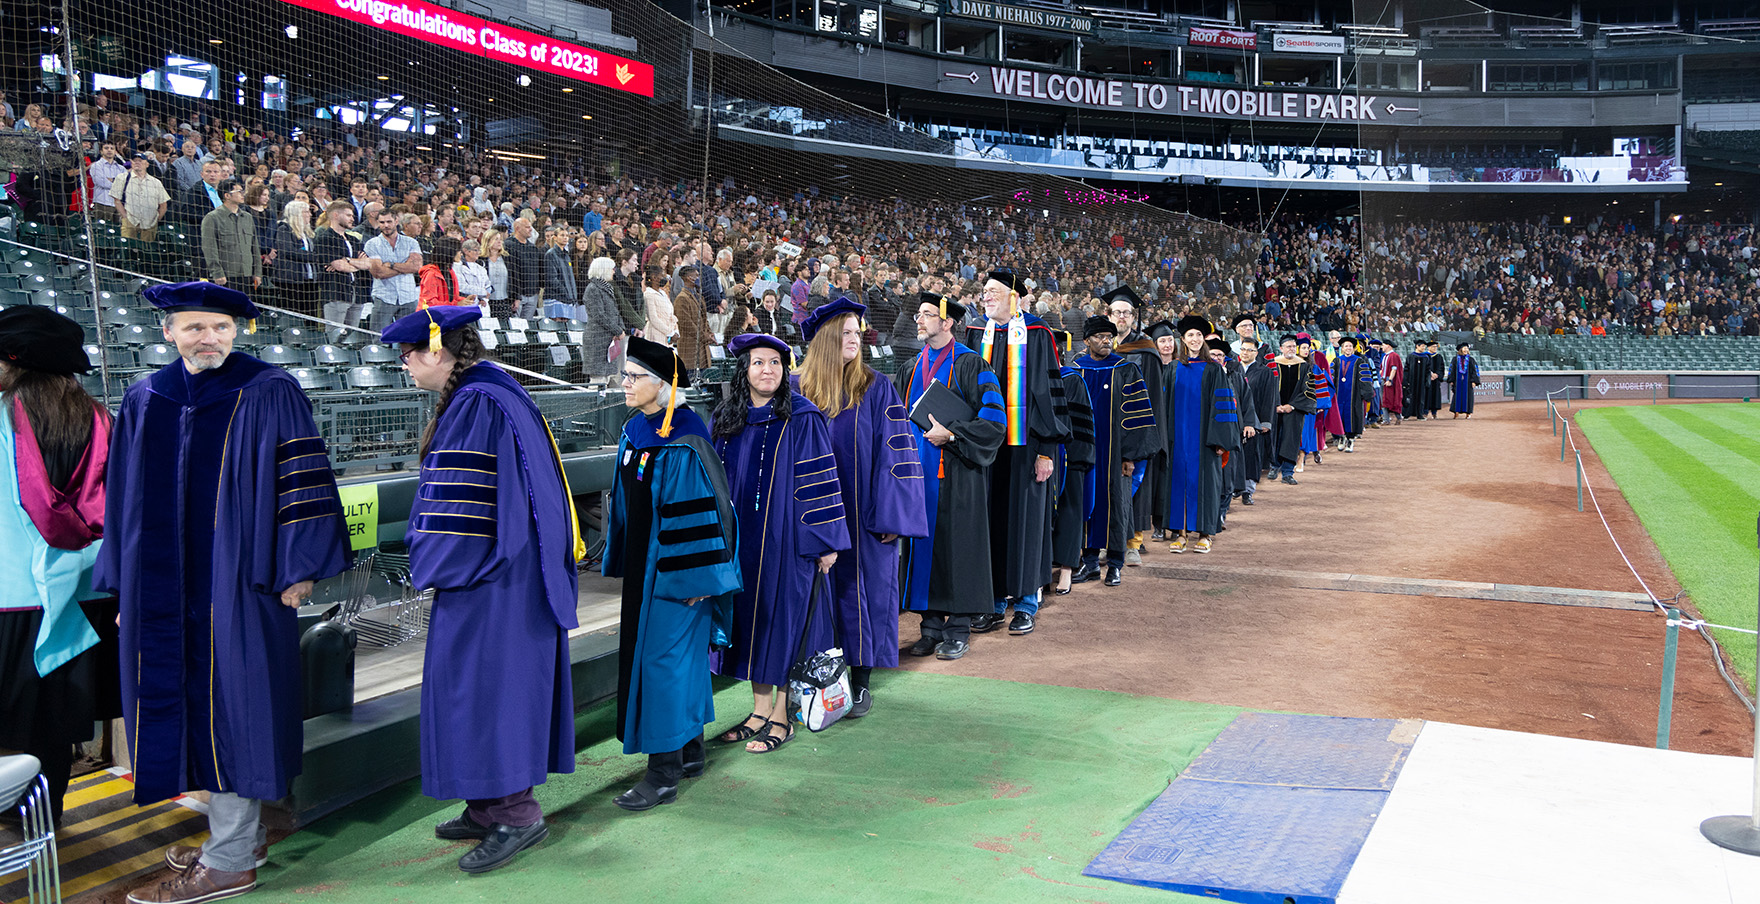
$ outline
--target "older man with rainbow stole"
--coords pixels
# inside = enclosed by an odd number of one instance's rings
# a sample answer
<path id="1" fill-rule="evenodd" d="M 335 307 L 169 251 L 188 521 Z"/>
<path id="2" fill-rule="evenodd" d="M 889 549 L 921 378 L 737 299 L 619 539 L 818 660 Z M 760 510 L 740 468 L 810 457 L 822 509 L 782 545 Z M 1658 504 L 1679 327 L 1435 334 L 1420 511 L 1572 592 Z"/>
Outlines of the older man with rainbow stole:
<path id="1" fill-rule="evenodd" d="M 974 414 L 970 419 L 943 424 L 931 418 L 931 430 L 912 424 L 924 480 L 927 538 L 905 540 L 901 565 L 903 609 L 922 612 L 920 638 L 906 651 L 911 655 L 956 660 L 968 652 L 971 618 L 992 613 L 993 599 L 987 470 L 1003 440 L 1006 424 L 999 381 L 980 355 L 953 338 L 966 313 L 964 306 L 941 295 L 921 292 L 915 319 L 923 349 L 909 366 L 900 368 L 894 378 L 908 411 L 936 381 L 958 394 Z"/>
<path id="2" fill-rule="evenodd" d="M 1070 433 L 1055 339 L 1049 327 L 1035 315 L 1021 310 L 1019 299 L 1025 282 L 1011 270 L 997 269 L 990 273 L 983 287 L 984 324 L 967 328 L 966 345 L 982 354 L 997 377 L 1004 402 L 1006 425 L 1004 442 L 991 469 L 989 506 L 992 544 L 1005 553 L 991 557 L 996 597 L 992 613 L 974 619 L 971 633 L 985 633 L 999 628 L 1011 599 L 1016 613 L 1009 625 L 1010 634 L 1023 635 L 1032 632 L 1042 589 L 1052 580 L 1051 519 L 1051 478 L 1058 449 Z"/>

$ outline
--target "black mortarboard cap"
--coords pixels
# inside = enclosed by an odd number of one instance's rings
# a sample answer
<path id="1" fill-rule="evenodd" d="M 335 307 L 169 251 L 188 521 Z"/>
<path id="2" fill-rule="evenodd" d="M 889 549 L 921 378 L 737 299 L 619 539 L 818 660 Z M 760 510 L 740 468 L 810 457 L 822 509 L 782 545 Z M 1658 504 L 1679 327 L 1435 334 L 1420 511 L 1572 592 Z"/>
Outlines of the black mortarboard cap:
<path id="1" fill-rule="evenodd" d="M 1101 299 L 1109 304 L 1118 300 L 1128 301 L 1134 309 L 1140 309 L 1144 304 L 1143 300 L 1129 285 L 1121 284 L 1116 288 L 1102 295 Z"/>
<path id="2" fill-rule="evenodd" d="M 1189 331 L 1196 329 L 1203 335 L 1207 336 L 1214 332 L 1209 320 L 1199 315 L 1193 314 L 1187 314 L 1179 319 L 1175 325 L 1176 333 L 1182 337 Z"/>
<path id="3" fill-rule="evenodd" d="M 88 372 L 92 366 L 83 348 L 84 334 L 82 327 L 69 318 L 45 306 L 16 306 L 0 312 L 0 359 L 25 369 L 56 375 L 68 375 Z"/>

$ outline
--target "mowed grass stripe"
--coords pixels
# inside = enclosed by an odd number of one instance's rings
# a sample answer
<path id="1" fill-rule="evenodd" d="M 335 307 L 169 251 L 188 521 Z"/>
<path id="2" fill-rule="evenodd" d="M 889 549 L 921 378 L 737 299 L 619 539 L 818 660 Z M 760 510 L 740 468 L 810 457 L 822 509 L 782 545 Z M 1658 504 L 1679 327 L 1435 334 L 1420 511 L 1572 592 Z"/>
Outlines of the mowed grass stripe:
<path id="1" fill-rule="evenodd" d="M 1760 509 L 1760 501 L 1739 484 L 1725 476 L 1724 472 L 1707 464 L 1706 459 L 1723 460 L 1733 456 L 1720 447 L 1681 428 L 1649 418 L 1615 420 L 1612 425 L 1620 436 L 1674 486 L 1677 499 L 1684 497 L 1693 503 L 1693 510 L 1687 513 L 1700 531 L 1713 531 L 1727 538 L 1733 549 L 1744 547 L 1753 550 L 1755 536 L 1753 520 L 1748 519 L 1746 525 L 1723 516 L 1732 508 L 1744 508 L 1751 513 Z M 1702 534 L 1692 540 L 1699 543 L 1709 539 Z"/>
<path id="2" fill-rule="evenodd" d="M 1602 408 L 1577 413 L 1578 424 L 1701 614 L 1709 622 L 1753 628 L 1757 589 L 1756 565 L 1760 563 L 1754 532 L 1755 507 L 1752 494 L 1745 490 L 1729 491 L 1730 479 L 1714 474 L 1707 477 L 1708 468 L 1665 440 L 1655 426 L 1675 433 L 1681 425 L 1657 408 Z M 1755 678 L 1755 637 L 1737 632 L 1715 631 L 1738 671 L 1752 687 Z M 1693 406 L 1709 418 L 1720 414 L 1706 409 L 1730 409 L 1728 423 L 1760 425 L 1759 411 L 1747 406 Z M 1739 475 L 1752 469 L 1751 464 L 1730 467 Z M 1707 478 L 1717 489 L 1702 493 Z"/>
<path id="3" fill-rule="evenodd" d="M 1724 412 L 1702 412 L 1693 409 L 1723 406 L 1659 406 L 1655 414 L 1678 427 L 1713 443 L 1746 460 L 1746 464 L 1760 474 L 1760 440 L 1752 439 L 1752 434 L 1760 434 L 1760 416 L 1743 413 L 1740 417 Z M 1732 422 L 1750 432 L 1745 434 L 1730 428 Z"/>

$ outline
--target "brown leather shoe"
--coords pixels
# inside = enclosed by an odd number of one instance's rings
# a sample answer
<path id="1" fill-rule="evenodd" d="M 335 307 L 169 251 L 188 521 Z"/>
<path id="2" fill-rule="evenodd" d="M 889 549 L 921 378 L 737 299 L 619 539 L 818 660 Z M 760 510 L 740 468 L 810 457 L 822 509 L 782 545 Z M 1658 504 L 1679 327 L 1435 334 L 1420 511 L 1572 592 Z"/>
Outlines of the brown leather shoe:
<path id="1" fill-rule="evenodd" d="M 165 851 L 165 862 L 167 867 L 178 873 L 186 873 L 198 862 L 202 850 L 201 846 L 172 845 Z M 268 857 L 268 846 L 265 844 L 255 849 L 255 867 L 260 868 L 266 865 Z"/>
<path id="2" fill-rule="evenodd" d="M 226 872 L 211 869 L 197 862 L 187 872 L 162 882 L 140 888 L 130 893 L 127 899 L 130 904 L 202 904 L 247 893 L 256 887 L 256 869 L 240 872 Z"/>

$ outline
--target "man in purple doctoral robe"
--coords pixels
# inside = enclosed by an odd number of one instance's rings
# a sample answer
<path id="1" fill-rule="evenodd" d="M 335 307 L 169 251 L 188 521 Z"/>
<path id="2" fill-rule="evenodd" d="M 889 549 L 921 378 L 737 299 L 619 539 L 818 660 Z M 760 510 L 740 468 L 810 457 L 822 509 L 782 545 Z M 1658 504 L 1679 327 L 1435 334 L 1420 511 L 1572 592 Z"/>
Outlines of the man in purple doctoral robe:
<path id="1" fill-rule="evenodd" d="M 297 611 L 315 582 L 346 570 L 351 555 L 333 474 L 308 401 L 291 374 L 232 349 L 238 318 L 254 318 L 257 309 L 243 293 L 206 282 L 148 287 L 144 300 L 167 312 L 162 332 L 181 357 L 127 391 L 117 416 L 106 477 L 106 535 L 95 566 L 93 586 L 119 596 L 123 705 L 133 761 L 136 803 L 149 804 L 197 789 L 209 791 L 210 838 L 200 847 L 175 845 L 165 853 L 174 878 L 131 892 L 130 901 L 163 904 L 209 900 L 250 891 L 268 854 L 260 801 L 283 798 L 300 769 L 303 744 Z"/>
<path id="2" fill-rule="evenodd" d="M 786 681 L 805 626 L 815 569 L 828 573 L 842 550 L 849 549 L 849 534 L 826 418 L 808 399 L 793 390 L 785 376 L 790 356 L 770 344 L 755 344 L 741 352 L 728 397 L 716 409 L 711 426 L 712 445 L 723 462 L 738 525 L 738 557 L 745 588 L 735 597 L 729 647 L 710 658 L 715 673 L 753 682 L 754 711 L 738 726 L 718 737 L 725 743 L 748 741 L 748 752 L 770 753 L 794 737 L 787 715 Z M 831 636 L 829 625 L 821 625 L 809 641 L 822 650 Z"/>
<path id="3" fill-rule="evenodd" d="M 795 388 L 828 414 L 831 442 L 852 544 L 830 572 L 831 610 L 836 645 L 842 649 L 852 674 L 850 719 L 865 716 L 873 706 L 869 683 L 873 667 L 894 668 L 898 666 L 899 574 L 899 539 L 927 536 L 922 468 L 907 413 L 894 385 L 863 362 L 862 319 L 867 307 L 849 298 L 838 298 L 812 311 L 802 328 L 809 345 Z M 866 380 L 866 389 L 852 399 L 848 387 Z"/>
<path id="4" fill-rule="evenodd" d="M 475 874 L 499 868 L 549 835 L 532 788 L 552 773 L 573 773 L 574 713 L 567 631 L 578 626 L 576 561 L 583 553 L 568 485 L 546 423 L 523 387 L 487 357 L 474 324 L 482 315 L 476 306 L 433 306 L 403 317 L 385 329 L 381 341 L 402 346 L 404 364 L 419 388 L 440 393 L 421 453 L 421 470 L 407 535 L 414 586 L 435 591 L 424 661 L 420 731 L 423 793 L 438 800 L 466 799 L 465 812 L 436 826 L 437 838 L 481 842 L 457 861 L 463 871 Z"/>

